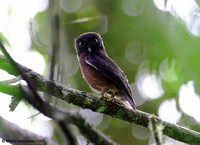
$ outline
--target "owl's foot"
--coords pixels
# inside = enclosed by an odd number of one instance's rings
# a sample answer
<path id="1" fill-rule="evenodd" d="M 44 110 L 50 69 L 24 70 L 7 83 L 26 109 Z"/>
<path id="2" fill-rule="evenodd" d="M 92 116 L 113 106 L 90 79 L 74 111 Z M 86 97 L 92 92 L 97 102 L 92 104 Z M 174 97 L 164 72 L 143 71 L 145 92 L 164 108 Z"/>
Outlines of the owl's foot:
<path id="1" fill-rule="evenodd" d="M 101 93 L 100 98 L 100 99 L 107 100 L 108 96 L 107 93 L 108 89 L 106 88 L 104 88 Z"/>
<path id="2" fill-rule="evenodd" d="M 107 93 L 110 94 L 109 98 L 106 100 L 114 103 L 115 102 L 115 98 L 116 92 L 114 91 L 109 90 Z"/>

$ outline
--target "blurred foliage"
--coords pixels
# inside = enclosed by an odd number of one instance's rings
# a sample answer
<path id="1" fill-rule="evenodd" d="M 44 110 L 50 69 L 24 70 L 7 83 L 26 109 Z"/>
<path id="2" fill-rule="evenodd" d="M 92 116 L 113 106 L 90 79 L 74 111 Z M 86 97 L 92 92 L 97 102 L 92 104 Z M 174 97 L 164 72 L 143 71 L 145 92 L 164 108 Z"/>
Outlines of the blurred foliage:
<path id="1" fill-rule="evenodd" d="M 9 104 L 10 111 L 14 111 L 15 110 L 17 106 L 20 102 L 22 99 L 24 95 L 24 94 L 18 86 L 17 87 L 15 86 L 9 86 L 9 84 L 5 83 L 1 83 L 0 81 L 0 92 L 1 92 L 11 95 L 12 97 L 10 105 Z"/>
<path id="2" fill-rule="evenodd" d="M 160 104 L 165 100 L 170 98 L 174 98 L 178 101 L 179 88 L 190 80 L 194 81 L 196 92 L 200 93 L 200 60 L 199 37 L 193 35 L 187 30 L 184 22 L 178 17 L 172 15 L 168 12 L 161 11 L 154 5 L 153 1 L 145 0 L 119 0 L 113 1 L 103 0 L 99 1 L 95 0 L 60 0 L 60 34 L 61 38 L 60 43 L 60 51 L 59 64 L 61 68 L 61 82 L 74 88 L 90 92 L 91 90 L 83 79 L 79 68 L 74 45 L 74 39 L 79 35 L 85 32 L 92 31 L 100 33 L 103 38 L 107 53 L 122 69 L 128 77 L 130 84 L 135 83 L 142 70 L 147 69 L 150 74 L 155 73 L 158 78 L 160 77 L 162 81 L 162 85 L 164 92 L 161 97 L 154 99 L 147 99 L 138 109 L 157 115 Z M 121 121 L 105 116 L 98 128 L 114 140 L 120 144 L 125 145 L 146 145 L 149 141 L 149 135 L 146 131 L 140 131 L 144 128 L 139 128 Z M 36 50 L 44 55 L 46 61 L 48 64 L 51 45 L 51 20 L 50 10 L 48 8 L 46 11 L 38 13 L 32 21 L 31 24 L 32 49 Z M 183 113 L 182 117 L 179 124 L 195 129 L 200 132 L 200 127 L 191 123 L 195 121 L 187 115 Z M 137 137 L 133 132 L 143 132 Z M 178 111 L 181 111 L 178 102 L 177 104 Z M 69 106 L 73 109 L 75 107 Z"/>

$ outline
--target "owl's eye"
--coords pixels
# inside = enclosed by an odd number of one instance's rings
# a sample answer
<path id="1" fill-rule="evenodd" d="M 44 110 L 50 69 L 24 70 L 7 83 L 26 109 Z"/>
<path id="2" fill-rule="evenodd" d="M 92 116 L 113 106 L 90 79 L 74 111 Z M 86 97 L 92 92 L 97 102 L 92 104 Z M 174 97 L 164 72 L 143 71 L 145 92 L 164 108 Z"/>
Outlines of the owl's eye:
<path id="1" fill-rule="evenodd" d="M 99 40 L 96 38 L 94 39 L 92 39 L 92 44 L 99 44 Z"/>
<path id="2" fill-rule="evenodd" d="M 77 44 L 81 47 L 84 47 L 85 46 L 85 42 L 83 41 L 81 41 Z"/>

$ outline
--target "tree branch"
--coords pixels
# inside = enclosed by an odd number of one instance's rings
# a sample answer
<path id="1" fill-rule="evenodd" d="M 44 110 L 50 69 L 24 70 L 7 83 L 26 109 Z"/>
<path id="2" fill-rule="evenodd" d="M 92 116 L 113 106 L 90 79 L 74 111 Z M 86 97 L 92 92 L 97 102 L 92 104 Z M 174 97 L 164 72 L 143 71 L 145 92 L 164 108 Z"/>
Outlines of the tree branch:
<path id="1" fill-rule="evenodd" d="M 22 89 L 20 85 L 12 86 L 7 85 L 3 84 L 0 84 L 0 88 L 3 86 L 7 91 L 3 92 L 9 95 L 13 95 L 12 94 L 9 90 L 10 89 L 20 91 L 19 95 L 20 94 L 24 94 L 25 99 L 35 108 L 46 116 L 55 120 L 60 121 L 63 126 L 63 122 L 67 123 L 68 124 L 70 123 L 76 125 L 80 131 L 81 133 L 88 141 L 93 143 L 97 145 L 116 145 L 116 143 L 115 143 L 100 132 L 98 131 L 91 125 L 78 113 L 74 113 L 64 110 L 62 110 L 44 101 L 42 101 L 43 106 L 39 105 L 41 104 L 40 100 L 39 100 L 33 96 L 26 86 L 22 86 Z M 28 94 L 29 97 L 25 96 Z M 9 89 L 7 89 L 5 88 L 8 87 Z"/>
<path id="2" fill-rule="evenodd" d="M 61 128 L 67 140 L 71 145 L 75 145 L 76 143 L 75 139 L 65 124 L 66 122 L 67 124 L 68 120 L 74 120 L 70 123 L 77 125 L 82 133 L 82 134 L 86 136 L 88 140 L 97 145 L 111 145 L 115 144 L 115 143 L 107 138 L 102 134 L 97 131 L 93 128 L 79 115 L 74 116 L 72 113 L 60 110 L 60 109 L 55 107 L 44 101 L 43 100 L 39 95 L 35 89 L 35 85 L 34 84 L 31 80 L 25 73 L 22 69 L 12 58 L 6 50 L 0 40 L 0 46 L 4 55 L 5 55 L 10 63 L 11 67 L 13 67 L 16 72 L 19 73 L 26 82 L 28 87 L 24 87 L 20 85 L 18 89 L 24 97 L 28 102 L 30 104 L 35 108 L 45 115 L 55 120 Z M 8 85 L 3 84 L 5 88 Z M 82 132 L 83 129 L 86 132 Z M 14 86 L 16 90 L 16 86 Z M 12 86 L 8 86 L 11 87 L 13 87 Z"/>
<path id="3" fill-rule="evenodd" d="M 49 139 L 38 135 L 31 132 L 27 130 L 23 129 L 22 129 L 16 125 L 8 121 L 7 121 L 0 116 L 0 127 L 1 125 L 0 134 L 1 139 L 2 137 L 2 142 L 9 142 L 16 145 L 19 144 L 21 144 L 20 141 L 23 142 L 29 141 L 30 142 L 36 144 L 41 144 L 56 145 L 56 143 Z"/>
<path id="4" fill-rule="evenodd" d="M 74 113 L 64 110 L 62 110 L 44 101 L 42 101 L 43 106 L 38 105 L 41 104 L 40 100 L 35 99 L 35 98 L 36 97 L 32 96 L 31 92 L 26 89 L 26 87 L 23 87 L 23 89 L 28 95 L 33 97 L 27 97 L 26 98 L 31 105 L 45 115 L 59 122 L 59 125 L 61 125 L 61 129 L 66 129 L 65 122 L 66 124 L 70 123 L 76 125 L 79 129 L 82 134 L 88 141 L 93 143 L 97 145 L 113 145 L 117 144 L 115 143 L 109 139 L 99 132 L 87 122 L 86 122 L 84 118 L 83 119 L 79 113 Z M 67 130 L 64 130 L 65 133 Z M 67 135 L 68 133 L 68 132 L 66 133 Z M 70 137 L 72 137 L 71 135 Z M 65 127 L 62 127 L 63 126 Z M 74 143 L 74 140 L 73 141 Z"/>
<path id="5" fill-rule="evenodd" d="M 155 141 L 156 145 L 163 145 L 162 140 L 162 134 L 163 126 L 157 123 L 157 120 L 155 116 L 153 115 L 151 115 L 149 119 L 149 129 L 150 129 L 152 134 L 153 134 Z"/>
<path id="6" fill-rule="evenodd" d="M 49 73 L 48 76 L 49 80 L 52 80 L 58 78 L 59 74 L 59 69 L 55 69 L 59 59 L 58 59 L 60 47 L 60 22 L 59 7 L 59 3 L 55 0 L 50 0 L 49 3 L 50 18 L 51 24 L 51 41 L 50 55 L 49 59 L 50 59 L 49 67 L 47 72 Z"/>
<path id="7" fill-rule="evenodd" d="M 41 75 L 19 64 L 20 67 L 23 71 L 30 79 L 35 85 L 37 90 L 41 91 L 63 100 L 69 103 L 72 103 L 83 108 L 91 109 L 92 111 L 99 112 L 130 123 L 134 123 L 140 126 L 147 128 L 149 124 L 149 118 L 150 114 L 137 110 L 134 112 L 125 108 L 98 98 L 96 95 L 73 89 L 57 82 L 53 82 L 46 79 Z M 179 141 L 196 145 L 200 145 L 200 133 L 168 122 L 164 121 L 157 117 L 156 118 L 158 122 L 159 123 L 164 126 L 163 133 L 164 134 L 170 137 Z M 2 56 L 0 56 L 0 61 L 3 63 L 0 63 L 0 68 L 4 70 L 13 75 L 19 75 L 16 71 L 12 69 L 12 67 L 10 63 L 7 59 Z"/>
<path id="8" fill-rule="evenodd" d="M 10 62 L 11 65 L 17 73 L 19 73 L 26 82 L 29 90 L 30 90 L 32 98 L 27 97 L 25 98 L 28 102 L 35 107 L 36 105 L 43 106 L 45 102 L 42 99 L 36 90 L 34 85 L 23 71 L 14 60 L 7 51 L 3 44 L 2 43 L 0 39 L 0 47 L 2 51 L 2 52 Z M 64 133 L 69 133 L 67 132 L 66 132 L 68 128 L 67 128 L 61 124 L 62 122 L 63 121 L 58 121 L 55 117 L 55 120 L 57 123 L 61 128 L 64 134 L 67 141 L 71 141 L 71 137 L 69 140 L 68 136 L 69 138 L 69 135 Z M 37 103 L 33 104 L 30 103 L 32 103 L 35 98 L 37 101 Z M 75 141 L 73 142 L 72 142 L 73 144 L 71 145 L 75 145 Z M 45 111 L 47 110 L 43 110 L 41 111 Z M 32 101 L 29 100 L 33 99 L 32 100 Z M 22 93 L 24 93 L 23 91 Z M 25 95 L 26 97 L 26 94 Z"/>

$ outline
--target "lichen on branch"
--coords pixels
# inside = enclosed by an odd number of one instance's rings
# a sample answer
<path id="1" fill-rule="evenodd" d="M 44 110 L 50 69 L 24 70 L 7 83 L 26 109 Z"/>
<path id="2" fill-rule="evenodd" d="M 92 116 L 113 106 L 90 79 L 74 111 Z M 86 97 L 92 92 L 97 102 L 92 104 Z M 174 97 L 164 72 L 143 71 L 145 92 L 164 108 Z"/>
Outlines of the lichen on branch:
<path id="1" fill-rule="evenodd" d="M 69 103 L 71 103 L 80 107 L 90 109 L 95 112 L 99 112 L 124 121 L 138 125 L 143 127 L 148 128 L 149 124 L 149 120 L 150 114 L 143 112 L 139 110 L 133 111 L 104 100 L 99 98 L 95 95 L 71 88 L 60 83 L 55 81 L 50 81 L 48 80 L 43 76 L 26 67 L 19 64 L 18 64 L 20 68 L 27 76 L 33 83 L 36 89 L 39 91 L 49 94 L 54 97 L 58 98 Z M 198 145 L 200 144 L 200 133 L 180 126 L 166 122 L 157 117 L 156 118 L 158 123 L 164 126 L 163 130 L 163 134 L 168 136 L 176 140 L 187 143 L 191 144 Z M 7 59 L 1 55 L 0 56 L 0 69 L 2 69 L 6 71 L 10 74 L 17 76 L 19 75 L 12 67 L 8 59 Z"/>

